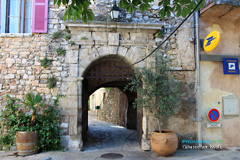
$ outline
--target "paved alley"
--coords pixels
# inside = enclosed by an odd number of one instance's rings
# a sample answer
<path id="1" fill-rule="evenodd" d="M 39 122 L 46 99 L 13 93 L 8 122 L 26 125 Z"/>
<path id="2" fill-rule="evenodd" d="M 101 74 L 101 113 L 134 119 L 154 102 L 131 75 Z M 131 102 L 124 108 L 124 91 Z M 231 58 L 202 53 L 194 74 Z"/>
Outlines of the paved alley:
<path id="1" fill-rule="evenodd" d="M 84 147 L 84 151 L 88 152 L 89 151 L 93 151 L 107 149 L 117 149 L 122 151 L 131 149 L 132 150 L 136 151 L 140 151 L 140 146 L 137 140 L 137 131 L 135 130 L 126 129 L 126 128 L 113 124 L 98 120 L 97 119 L 97 115 L 95 112 L 89 111 L 88 116 L 88 124 L 88 138 L 87 142 Z"/>

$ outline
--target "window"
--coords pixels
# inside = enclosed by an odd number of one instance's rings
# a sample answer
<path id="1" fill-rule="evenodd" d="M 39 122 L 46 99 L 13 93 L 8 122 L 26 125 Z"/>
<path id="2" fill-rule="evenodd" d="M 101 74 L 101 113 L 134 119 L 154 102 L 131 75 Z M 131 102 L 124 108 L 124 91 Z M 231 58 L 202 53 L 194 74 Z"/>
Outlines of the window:
<path id="1" fill-rule="evenodd" d="M 1 3 L 1 33 L 31 33 L 32 9 L 32 0 L 5 0 L 7 1 L 2 0 Z"/>
<path id="2" fill-rule="evenodd" d="M 25 9 L 26 7 L 25 17 L 25 21 L 24 25 L 26 25 L 24 27 L 25 29 L 25 33 L 31 33 L 31 29 L 32 19 L 32 0 L 26 0 L 26 4 L 25 7 L 26 5 Z"/>

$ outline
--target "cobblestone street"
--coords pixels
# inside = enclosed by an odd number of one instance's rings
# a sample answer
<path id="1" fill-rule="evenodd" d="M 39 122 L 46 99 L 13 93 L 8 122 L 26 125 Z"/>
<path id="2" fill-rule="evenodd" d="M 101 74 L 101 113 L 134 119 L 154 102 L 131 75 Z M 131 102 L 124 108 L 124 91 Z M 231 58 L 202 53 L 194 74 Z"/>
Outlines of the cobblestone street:
<path id="1" fill-rule="evenodd" d="M 133 130 L 127 129 L 123 127 L 109 123 L 103 121 L 97 120 L 97 114 L 93 112 L 89 111 L 88 116 L 89 116 L 88 121 L 89 119 L 88 132 L 88 139 L 86 144 L 84 147 L 84 151 L 88 152 L 89 151 L 93 151 L 105 149 L 117 149 L 121 151 L 128 150 L 130 149 L 136 151 L 140 151 L 140 146 L 138 142 L 137 141 L 137 134 L 136 130 Z"/>

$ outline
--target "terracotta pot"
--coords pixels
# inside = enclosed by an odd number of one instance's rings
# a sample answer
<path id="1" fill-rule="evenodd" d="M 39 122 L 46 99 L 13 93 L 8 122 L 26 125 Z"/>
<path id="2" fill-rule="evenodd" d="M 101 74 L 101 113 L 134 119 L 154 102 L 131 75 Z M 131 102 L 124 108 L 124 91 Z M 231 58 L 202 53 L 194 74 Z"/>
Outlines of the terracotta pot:
<path id="1" fill-rule="evenodd" d="M 17 131 L 16 136 L 16 144 L 18 155 L 29 155 L 34 154 L 38 152 L 37 147 L 38 135 L 38 131 Z"/>
<path id="2" fill-rule="evenodd" d="M 162 133 L 156 132 L 153 133 L 151 137 L 151 146 L 154 151 L 160 156 L 169 156 L 171 155 L 177 150 L 178 146 L 178 138 L 175 132 L 170 130 L 162 130 Z"/>

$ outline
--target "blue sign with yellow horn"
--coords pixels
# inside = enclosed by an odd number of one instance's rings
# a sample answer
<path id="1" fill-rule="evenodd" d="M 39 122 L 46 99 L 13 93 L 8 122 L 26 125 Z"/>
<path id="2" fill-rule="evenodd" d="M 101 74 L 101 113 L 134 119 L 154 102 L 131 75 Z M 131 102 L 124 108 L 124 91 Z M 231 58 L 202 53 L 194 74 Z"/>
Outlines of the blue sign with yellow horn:
<path id="1" fill-rule="evenodd" d="M 205 51 L 208 52 L 209 52 L 215 49 L 217 46 L 219 42 L 220 38 L 220 33 L 217 31 L 212 31 L 212 32 L 208 34 L 209 35 L 205 38 L 204 42 L 204 46 L 203 46 Z"/>

